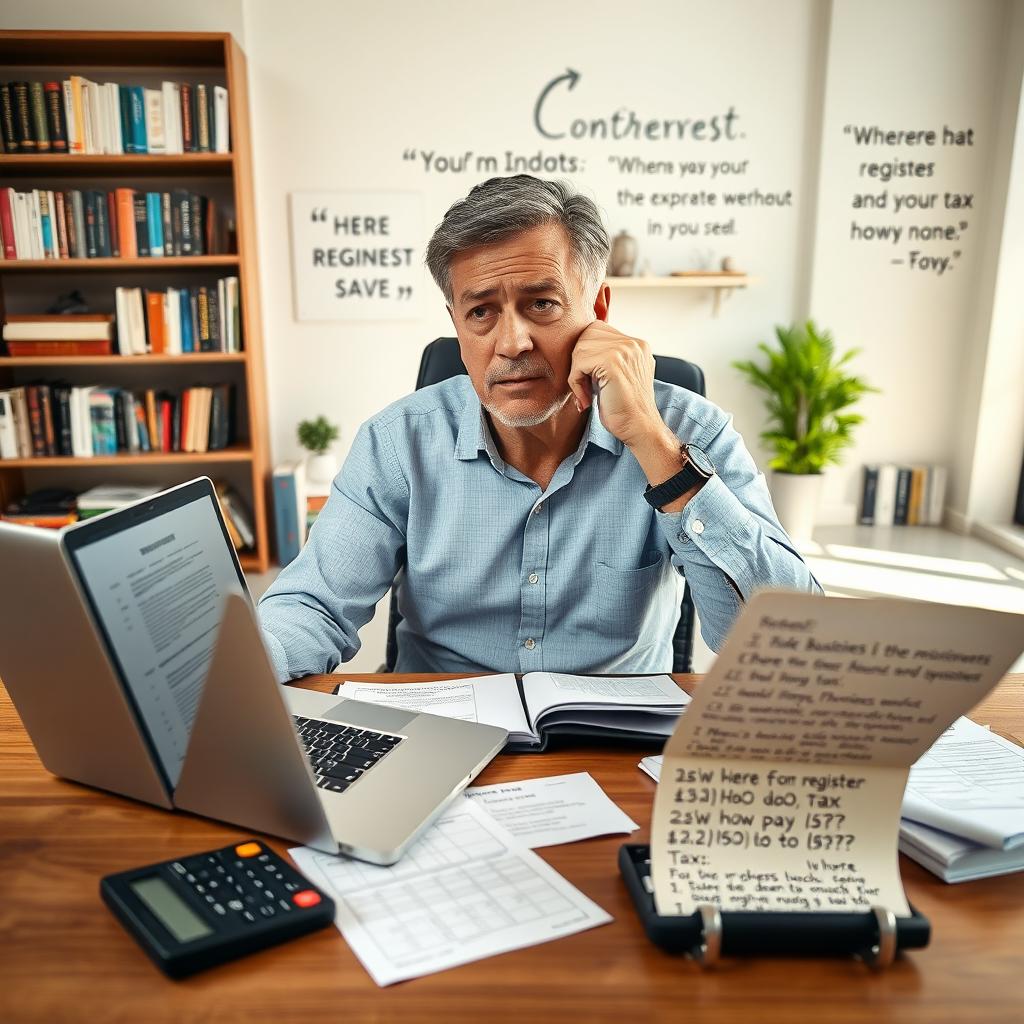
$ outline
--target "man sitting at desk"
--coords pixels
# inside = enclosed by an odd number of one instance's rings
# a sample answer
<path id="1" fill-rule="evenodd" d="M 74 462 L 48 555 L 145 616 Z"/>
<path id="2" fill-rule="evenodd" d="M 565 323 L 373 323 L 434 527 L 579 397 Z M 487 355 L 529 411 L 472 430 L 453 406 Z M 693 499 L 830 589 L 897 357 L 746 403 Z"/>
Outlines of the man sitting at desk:
<path id="1" fill-rule="evenodd" d="M 280 680 L 331 671 L 361 646 L 357 634 L 401 569 L 397 672 L 567 671 L 648 673 L 670 671 L 684 576 L 691 589 L 706 641 L 717 651 L 743 601 L 762 588 L 821 590 L 777 520 L 764 480 L 724 411 L 692 392 L 654 380 L 651 347 L 607 323 L 611 292 L 604 278 L 610 243 L 595 203 L 564 184 L 521 175 L 487 180 L 448 210 L 429 243 L 426 262 L 446 301 L 469 376 L 457 376 L 400 399 L 362 425 L 304 548 L 259 601 L 262 624 Z"/>

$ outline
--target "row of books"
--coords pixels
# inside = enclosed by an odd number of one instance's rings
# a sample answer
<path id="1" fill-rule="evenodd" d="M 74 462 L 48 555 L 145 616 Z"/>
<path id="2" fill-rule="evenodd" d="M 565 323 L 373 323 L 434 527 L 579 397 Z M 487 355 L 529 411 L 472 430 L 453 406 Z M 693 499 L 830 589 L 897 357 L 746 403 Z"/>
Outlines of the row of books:
<path id="1" fill-rule="evenodd" d="M 150 389 L 134 393 L 122 388 L 38 383 L 0 391 L 0 460 L 58 456 L 89 457 L 127 452 L 206 452 L 226 448 L 232 441 L 233 387 L 228 384 L 188 388 L 176 393 Z"/>
<path id="2" fill-rule="evenodd" d="M 121 355 L 166 354 L 186 354 L 194 352 L 240 352 L 242 348 L 238 277 L 219 279 L 215 286 L 198 286 L 190 288 L 142 289 L 138 287 L 118 287 L 115 292 L 118 346 Z"/>
<path id="3" fill-rule="evenodd" d="M 901 466 L 892 464 L 879 465 L 866 465 L 863 470 L 859 523 L 863 525 L 889 526 L 894 525 L 940 525 L 942 521 L 947 480 L 947 467 L 936 465 Z"/>
<path id="4" fill-rule="evenodd" d="M 13 81 L 0 84 L 0 110 L 3 150 L 8 153 L 106 154 L 211 152 L 226 153 L 230 151 L 230 128 L 228 92 L 225 86 L 164 81 L 159 89 L 113 82 L 97 83 L 76 74 L 62 81 Z"/>
<path id="5" fill-rule="evenodd" d="M 73 490 L 53 488 L 39 489 L 8 503 L 0 515 L 0 519 L 21 525 L 56 529 L 115 510 L 145 499 L 161 491 L 164 487 L 150 484 L 114 483 L 98 485 L 77 495 Z M 255 548 L 255 537 L 252 518 L 247 506 L 234 489 L 222 481 L 213 481 L 233 544 L 239 550 Z"/>
<path id="6" fill-rule="evenodd" d="M 277 555 L 280 566 L 284 567 L 297 557 L 313 525 L 328 499 L 331 484 L 320 484 L 307 480 L 304 461 L 297 461 L 276 466 L 272 474 L 275 533 Z"/>
<path id="7" fill-rule="evenodd" d="M 165 192 L 143 192 L 128 188 L 108 190 L 59 190 L 37 189 L 20 193 L 12 188 L 0 188 L 0 251 L 5 259 L 62 259 L 160 257 L 212 255 L 229 253 L 231 226 L 214 199 L 181 189 Z"/>

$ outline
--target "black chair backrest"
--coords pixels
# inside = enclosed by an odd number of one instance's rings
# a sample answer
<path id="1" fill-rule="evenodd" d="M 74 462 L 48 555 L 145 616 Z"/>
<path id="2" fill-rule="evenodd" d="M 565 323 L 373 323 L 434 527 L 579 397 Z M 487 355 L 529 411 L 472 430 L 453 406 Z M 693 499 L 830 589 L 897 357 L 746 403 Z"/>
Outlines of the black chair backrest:
<path id="1" fill-rule="evenodd" d="M 461 358 L 457 337 L 440 337 L 428 344 L 423 352 L 416 383 L 417 390 L 467 372 Z M 695 610 L 688 585 L 681 603 L 681 616 L 673 637 L 673 673 L 688 673 L 692 671 L 692 654 L 695 625 Z M 700 367 L 683 359 L 655 355 L 655 379 L 677 385 L 704 396 L 705 392 L 705 377 Z M 393 671 L 397 662 L 397 648 L 396 629 L 401 620 L 396 595 L 401 577 L 400 573 L 392 590 L 386 654 L 386 671 Z"/>

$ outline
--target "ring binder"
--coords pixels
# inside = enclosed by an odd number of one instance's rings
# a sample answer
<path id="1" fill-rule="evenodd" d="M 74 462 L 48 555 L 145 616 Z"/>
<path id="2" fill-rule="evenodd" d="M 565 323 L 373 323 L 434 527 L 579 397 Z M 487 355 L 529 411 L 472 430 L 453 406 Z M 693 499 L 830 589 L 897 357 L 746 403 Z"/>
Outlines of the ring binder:
<path id="1" fill-rule="evenodd" d="M 624 844 L 619 850 L 619 867 L 647 935 L 651 942 L 670 953 L 686 955 L 705 968 L 710 968 L 724 956 L 765 955 L 826 956 L 853 956 L 877 971 L 892 965 L 898 951 L 927 947 L 930 937 L 930 922 L 912 907 L 912 916 L 899 918 L 888 908 L 876 906 L 865 912 L 723 912 L 714 905 L 702 905 L 690 916 L 664 916 L 657 914 L 650 875 L 650 847 L 642 844 Z"/>

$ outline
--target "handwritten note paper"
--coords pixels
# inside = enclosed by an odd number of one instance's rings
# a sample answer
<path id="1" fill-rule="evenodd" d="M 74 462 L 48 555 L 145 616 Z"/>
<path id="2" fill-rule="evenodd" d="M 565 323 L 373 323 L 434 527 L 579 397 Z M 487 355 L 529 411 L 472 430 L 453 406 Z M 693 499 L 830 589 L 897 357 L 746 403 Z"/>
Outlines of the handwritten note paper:
<path id="1" fill-rule="evenodd" d="M 753 598 L 736 624 L 726 645 L 665 748 L 652 829 L 652 871 L 659 914 L 687 915 L 706 902 L 725 910 L 826 911 L 863 910 L 879 904 L 902 916 L 910 914 L 898 872 L 897 844 L 901 802 L 910 766 L 954 720 L 991 691 L 1019 653 L 1024 639 L 1020 616 L 985 610 L 888 599 L 856 600 L 768 591 Z"/>

